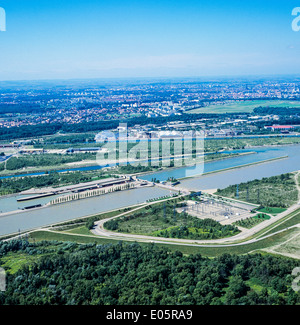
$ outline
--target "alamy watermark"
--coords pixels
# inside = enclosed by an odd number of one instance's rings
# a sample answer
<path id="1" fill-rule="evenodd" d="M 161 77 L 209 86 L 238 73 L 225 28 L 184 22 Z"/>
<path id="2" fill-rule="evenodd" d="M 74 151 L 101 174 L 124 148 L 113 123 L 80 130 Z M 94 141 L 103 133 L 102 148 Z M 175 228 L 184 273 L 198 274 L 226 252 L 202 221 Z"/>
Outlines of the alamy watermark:
<path id="1" fill-rule="evenodd" d="M 4 269 L 2 268 L 0 268 L 0 292 L 6 291 L 6 273 Z"/>
<path id="2" fill-rule="evenodd" d="M 296 16 L 297 17 L 293 19 L 292 24 L 292 30 L 296 32 L 299 32 L 300 30 L 300 7 L 295 7 L 292 11 L 292 16 Z"/>
<path id="3" fill-rule="evenodd" d="M 6 13 L 4 8 L 0 7 L 0 30 L 1 32 L 5 32 L 6 30 Z"/>
<path id="4" fill-rule="evenodd" d="M 96 142 L 103 143 L 102 147 L 97 154 L 97 163 L 101 166 L 113 165 L 124 166 L 129 165 L 133 166 L 154 167 L 180 167 L 197 165 L 197 169 L 203 167 L 204 157 L 204 131 L 194 131 L 172 132 L 165 131 L 159 132 L 151 132 L 141 131 L 129 132 L 126 123 L 119 124 L 117 133 L 106 131 L 100 132 L 96 137 Z"/>
<path id="5" fill-rule="evenodd" d="M 296 292 L 300 291 L 300 267 L 295 267 L 297 268 L 294 268 L 292 272 L 292 276 L 296 276 L 295 277 L 292 282 L 292 289 Z"/>

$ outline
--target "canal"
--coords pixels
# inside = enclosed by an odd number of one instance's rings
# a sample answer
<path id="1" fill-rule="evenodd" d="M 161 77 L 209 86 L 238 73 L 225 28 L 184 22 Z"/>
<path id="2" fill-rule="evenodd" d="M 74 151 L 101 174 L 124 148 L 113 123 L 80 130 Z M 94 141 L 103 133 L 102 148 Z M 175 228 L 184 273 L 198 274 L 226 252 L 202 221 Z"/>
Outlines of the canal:
<path id="1" fill-rule="evenodd" d="M 194 190 L 202 190 L 222 188 L 239 183 L 248 181 L 295 171 L 300 169 L 300 145 L 290 145 L 286 146 L 275 146 L 255 148 L 233 151 L 230 152 L 255 152 L 255 153 L 238 157 L 205 163 L 204 166 L 185 167 L 159 172 L 147 174 L 139 177 L 150 181 L 155 178 L 161 181 L 166 180 L 170 177 L 181 179 L 180 187 L 185 187 Z M 168 195 L 169 191 L 161 188 L 153 187 L 149 187 L 119 192 L 54 206 L 45 208 L 31 210 L 0 217 L 0 235 L 3 235 L 26 230 L 72 219 L 116 209 L 143 202 L 149 199 L 158 197 Z M 4 212 L 22 209 L 24 203 L 16 203 L 18 195 L 4 198 L 0 198 L 0 211 Z M 49 202 L 54 197 L 48 197 L 32 201 L 26 205 L 44 204 Z M 287 158 L 263 163 L 265 160 L 277 158 L 287 156 Z M 234 168 L 241 166 L 253 163 L 260 163 L 253 165 L 239 168 Z M 221 171 L 229 168 L 235 169 Z M 204 173 L 211 173 L 202 175 Z"/>

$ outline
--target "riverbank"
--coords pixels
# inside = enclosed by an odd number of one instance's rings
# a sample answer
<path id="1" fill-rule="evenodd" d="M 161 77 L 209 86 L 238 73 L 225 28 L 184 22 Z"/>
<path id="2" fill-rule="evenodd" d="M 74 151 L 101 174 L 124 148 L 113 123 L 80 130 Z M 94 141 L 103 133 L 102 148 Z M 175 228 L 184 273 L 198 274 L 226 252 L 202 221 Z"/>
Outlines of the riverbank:
<path id="1" fill-rule="evenodd" d="M 3 178 L 23 177 L 30 176 L 39 176 L 46 175 L 50 172 L 68 172 L 86 170 L 99 170 L 107 168 L 111 168 L 116 166 L 116 160 L 106 160 L 106 165 L 100 165 L 94 160 L 88 160 L 86 161 L 67 163 L 62 165 L 52 166 L 46 166 L 42 168 L 38 167 L 28 167 L 20 170 L 13 171 L 9 170 L 5 170 L 0 172 L 0 179 Z M 248 154 L 253 154 L 256 152 L 252 152 L 248 153 L 238 153 L 228 154 L 228 157 L 222 157 L 213 159 L 208 159 L 207 162 L 211 161 L 215 161 L 232 158 Z M 138 159 L 121 159 L 117 162 L 121 164 L 129 163 L 133 163 L 142 162 Z M 215 154 L 224 154 L 221 152 L 209 152 L 204 154 L 205 158 Z M 182 156 L 178 155 L 174 156 L 170 156 L 163 159 L 182 159 Z M 161 167 L 163 169 L 174 168 L 172 167 Z M 156 158 L 151 158 L 154 160 L 160 160 L 157 156 Z M 190 156 L 189 154 L 184 157 Z M 142 161 L 143 163 L 146 161 Z"/>
<path id="2" fill-rule="evenodd" d="M 3 211 L 0 220 L 0 235 L 5 235 L 21 231 L 36 229 L 48 225 L 75 219 L 79 219 L 89 215 L 93 215 L 115 209 L 121 209 L 133 205 L 137 205 L 143 203 L 147 200 L 169 195 L 169 190 L 154 186 L 150 187 L 151 186 L 131 189 L 132 190 L 116 191 L 108 194 L 95 197 L 91 197 L 81 200 L 77 200 L 62 204 L 36 208 L 28 210 L 17 209 L 15 202 L 4 202 L 2 207 Z M 37 199 L 34 204 L 42 203 L 45 204 L 49 202 L 39 202 Z"/>
<path id="3" fill-rule="evenodd" d="M 192 167 L 196 165 L 194 163 L 193 165 L 189 165 L 177 167 L 162 167 L 157 170 L 143 172 L 132 174 L 134 176 L 138 176 L 136 177 L 150 175 L 154 173 L 164 172 L 167 171 L 171 171 L 179 169 L 186 167 Z M 255 154 L 258 154 L 255 152 L 242 152 L 244 153 L 239 153 L 233 156 L 234 155 L 232 155 L 225 157 L 220 158 L 212 159 L 209 161 L 205 161 L 204 163 L 218 162 L 220 161 L 232 159 L 239 157 Z"/>
<path id="4" fill-rule="evenodd" d="M 53 228 L 60 227 L 66 225 L 70 225 L 79 223 L 82 219 L 84 221 L 90 218 L 94 218 L 103 215 L 109 214 L 115 212 L 119 212 L 121 208 L 117 208 L 115 209 L 109 210 L 103 213 L 97 213 L 84 216 L 80 218 L 76 218 L 68 220 L 69 221 L 64 221 L 56 223 L 49 224 L 29 231 L 23 231 L 19 233 L 12 233 L 7 235 L 1 236 L 0 237 L 0 241 L 2 240 L 4 241 L 9 240 L 13 237 L 23 236 L 26 234 L 40 230 L 44 230 L 48 228 Z M 142 203 L 138 204 L 134 204 L 125 208 L 121 209 L 124 210 L 129 211 L 134 208 L 137 207 L 141 206 L 141 207 L 146 205 L 146 203 Z"/>
<path id="5" fill-rule="evenodd" d="M 225 157 L 220 157 L 213 159 L 208 159 L 210 160 L 205 162 L 207 163 L 214 162 L 231 159 L 238 157 L 254 154 L 257 152 L 242 152 L 244 153 L 240 153 L 230 154 Z M 139 177 L 139 176 L 154 172 L 173 170 L 179 168 L 183 168 L 181 167 L 163 167 L 156 170 L 149 171 L 149 170 L 145 172 L 135 173 L 134 174 L 130 173 L 123 172 L 122 174 L 134 175 L 135 176 Z M 106 175 L 104 170 L 99 168 L 101 167 L 99 166 L 91 166 L 93 167 L 97 167 L 96 169 L 104 173 L 102 177 L 101 175 L 98 179 L 102 179 L 108 177 L 109 173 L 109 172 L 114 175 L 119 175 L 120 173 L 113 169 L 117 167 L 116 166 L 108 167 L 107 170 L 107 175 Z M 30 175 L 32 174 L 24 175 L 13 175 L 2 178 L 4 179 L 12 179 L 15 177 L 26 177 L 47 176 L 48 174 L 43 173 L 45 174 Z M 2 195 L 0 193 L 0 198 L 5 198 L 20 194 L 27 194 L 26 192 L 30 190 L 28 189 L 21 192 L 12 192 L 8 194 Z M 85 172 L 89 173 L 93 170 L 77 170 L 77 168 L 74 172 Z M 38 187 L 38 188 L 34 190 L 34 191 L 39 193 L 40 191 L 43 187 Z M 70 182 L 63 184 L 66 185 L 71 186 L 75 184 L 76 183 L 68 183 Z M 54 187 L 50 189 L 53 190 L 58 188 L 61 186 L 54 186 Z M 61 171 L 61 173 L 66 173 L 69 171 Z M 32 188 L 30 188 L 30 189 L 32 193 Z M 206 156 L 209 157 L 209 155 Z"/>
<path id="6" fill-rule="evenodd" d="M 47 174 L 47 172 L 68 172 L 84 170 L 98 170 L 112 167 L 115 165 L 115 161 L 106 161 L 106 166 L 99 166 L 96 161 L 90 160 L 80 161 L 72 163 L 68 163 L 54 166 L 36 167 L 30 167 L 19 170 L 14 171 L 10 170 L 5 170 L 0 172 L 0 178 L 22 177 L 29 176 L 39 176 Z M 295 136 L 298 141 L 291 141 L 293 137 L 279 136 L 275 136 L 269 137 L 271 136 L 265 137 L 264 136 L 258 137 L 254 137 L 219 139 L 212 138 L 210 139 L 205 139 L 208 141 L 239 140 L 254 139 L 261 139 L 272 138 L 272 140 L 276 138 L 276 143 L 267 143 L 260 145 L 251 145 L 247 144 L 243 146 L 231 148 L 221 150 L 205 152 L 205 156 L 208 157 L 212 154 L 218 153 L 223 154 L 224 151 L 245 150 L 257 149 L 269 147 L 280 147 L 300 145 L 300 138 Z M 220 160 L 234 158 L 234 157 L 215 158 L 209 161 L 218 161 Z M 165 159 L 171 159 L 178 158 L 178 156 L 170 156 Z M 134 163 L 140 160 L 132 159 L 128 162 Z M 160 171 L 165 170 L 168 168 L 179 168 L 177 167 L 168 167 L 158 170 Z M 287 142 L 285 143 L 278 143 L 278 142 L 283 139 Z M 238 153 L 241 155 L 247 154 L 251 154 L 251 152 L 247 153 Z M 208 160 L 205 162 L 209 162 Z"/>
<path id="7" fill-rule="evenodd" d="M 265 160 L 251 163 L 227 168 L 223 169 L 217 170 L 212 171 L 201 174 L 190 176 L 188 176 L 178 179 L 183 180 L 193 178 L 199 176 L 205 176 L 207 175 L 219 173 L 229 171 L 235 169 L 237 169 L 251 166 L 256 165 L 267 163 L 277 160 L 286 159 L 289 157 L 287 156 L 281 156 L 283 157 L 278 157 Z"/>
<path id="8" fill-rule="evenodd" d="M 300 146 L 276 149 L 270 148 L 257 151 L 258 154 L 253 156 L 249 155 L 243 158 L 224 159 L 223 163 L 208 163 L 209 167 L 208 172 L 215 170 L 215 173 L 206 174 L 206 177 L 199 177 L 193 176 L 201 169 L 193 168 L 180 168 L 184 171 L 175 173 L 170 170 L 164 172 L 163 177 L 166 179 L 171 176 L 177 179 L 186 177 L 178 177 L 185 175 L 190 176 L 187 181 L 182 181 L 182 187 L 192 190 L 199 191 L 204 191 L 208 189 L 216 189 L 239 183 L 242 181 L 246 182 L 257 178 L 268 177 L 297 170 L 299 169 Z M 114 193 L 107 196 L 97 197 L 97 199 L 92 198 L 80 201 L 75 201 L 62 207 L 56 206 L 55 208 L 36 210 L 34 209 L 23 213 L 0 219 L 0 234 L 16 232 L 17 228 L 26 229 L 32 229 L 42 225 L 54 222 L 77 218 L 95 213 L 104 211 L 119 207 L 124 207 L 134 203 L 143 202 L 148 199 L 166 195 L 169 190 L 165 190 L 161 194 L 157 192 L 164 190 L 156 187 L 152 188 L 148 187 L 143 189 Z M 9 202 L 4 202 L 8 206 L 15 206 Z M 6 211 L 16 210 L 15 208 L 10 210 L 6 207 Z M 246 166 L 252 166 L 252 167 L 242 169 Z M 150 181 L 153 174 L 151 172 Z M 154 173 L 156 177 L 159 173 Z M 289 159 L 284 160 L 285 156 Z"/>
<path id="9" fill-rule="evenodd" d="M 89 163 L 85 163 L 85 162 L 80 165 L 77 166 L 77 168 L 72 168 L 67 164 L 60 165 L 54 166 L 48 166 L 43 168 L 37 167 L 27 167 L 26 169 L 18 170 L 14 171 L 16 172 L 5 170 L 0 172 L 0 179 L 3 178 L 19 177 L 34 176 L 38 176 L 47 175 L 48 172 L 60 172 L 77 171 L 81 169 L 82 168 L 95 167 L 99 167 L 96 169 L 102 169 L 103 167 L 96 165 L 95 164 L 95 160 L 92 164 L 89 160 Z"/>

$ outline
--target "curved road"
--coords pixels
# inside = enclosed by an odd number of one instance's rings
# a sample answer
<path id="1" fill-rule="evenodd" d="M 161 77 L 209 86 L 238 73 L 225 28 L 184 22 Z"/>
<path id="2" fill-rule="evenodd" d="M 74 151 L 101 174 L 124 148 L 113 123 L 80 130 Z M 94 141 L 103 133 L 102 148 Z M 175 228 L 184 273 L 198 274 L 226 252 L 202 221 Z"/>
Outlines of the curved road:
<path id="1" fill-rule="evenodd" d="M 92 231 L 93 234 L 103 237 L 120 240 L 124 239 L 138 241 L 173 244 L 182 245 L 182 244 L 195 246 L 194 245 L 205 247 L 221 247 L 236 246 L 241 245 L 248 244 L 259 241 L 276 234 L 292 228 L 296 228 L 300 227 L 299 225 L 297 225 L 290 227 L 260 238 L 258 239 L 254 238 L 247 240 L 246 239 L 253 236 L 257 233 L 298 209 L 300 202 L 294 205 L 282 213 L 277 215 L 277 216 L 265 221 L 250 229 L 245 229 L 240 233 L 232 237 L 225 238 L 214 240 L 191 240 L 185 239 L 165 238 L 142 235 L 133 234 L 121 233 L 110 231 L 104 228 L 104 223 L 110 220 L 115 219 L 143 208 L 150 205 L 157 203 L 157 202 L 150 203 L 113 217 L 97 221 L 93 230 Z M 297 178 L 298 174 L 294 177 Z"/>
<path id="2" fill-rule="evenodd" d="M 124 240 L 146 242 L 152 242 L 165 244 L 182 245 L 204 247 L 228 247 L 244 245 L 259 241 L 285 231 L 285 230 L 295 228 L 300 228 L 300 224 L 292 226 L 265 236 L 258 238 L 253 238 L 253 236 L 265 228 L 280 220 L 300 208 L 300 187 L 298 179 L 300 172 L 295 174 L 295 180 L 299 195 L 299 202 L 282 213 L 277 215 L 276 217 L 272 216 L 271 219 L 264 221 L 261 223 L 250 229 L 243 229 L 242 232 L 232 237 L 213 240 L 193 240 L 185 239 L 165 238 L 133 234 L 113 232 L 104 228 L 104 223 L 110 220 L 112 220 L 141 209 L 147 206 L 150 206 L 159 202 L 157 201 L 143 204 L 129 211 L 125 212 L 113 217 L 97 221 L 93 230 L 92 233 L 100 237 L 109 238 L 116 240 Z M 89 237 L 88 235 L 73 234 L 69 233 L 67 234 L 69 235 Z M 47 228 L 40 228 L 39 230 L 54 232 L 56 232 Z M 159 201 L 160 202 L 171 200 L 173 198 L 169 198 Z M 21 235 L 23 236 L 37 230 L 33 230 Z M 187 195 L 185 193 L 176 198 Z M 20 237 L 18 236 L 11 238 L 9 240 Z M 284 221 L 289 220 L 289 218 L 284 220 Z M 291 215 L 291 218 L 295 215 Z M 90 237 L 94 237 L 92 234 Z M 277 226 L 281 223 L 275 225 Z"/>

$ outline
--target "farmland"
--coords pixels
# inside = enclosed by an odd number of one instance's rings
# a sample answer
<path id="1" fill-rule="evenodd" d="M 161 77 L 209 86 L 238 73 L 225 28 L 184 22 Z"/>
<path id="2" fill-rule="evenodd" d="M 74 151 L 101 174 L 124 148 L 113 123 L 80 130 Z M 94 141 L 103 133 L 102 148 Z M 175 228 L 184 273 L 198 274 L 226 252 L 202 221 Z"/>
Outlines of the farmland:
<path id="1" fill-rule="evenodd" d="M 249 100 L 247 101 L 233 101 L 223 104 L 217 104 L 215 105 L 211 104 L 207 106 L 193 110 L 190 110 L 189 113 L 191 114 L 208 113 L 212 114 L 233 113 L 240 113 L 238 112 L 247 113 L 253 113 L 254 108 L 261 107 L 289 107 L 300 108 L 300 102 L 296 101 L 268 100 Z"/>

